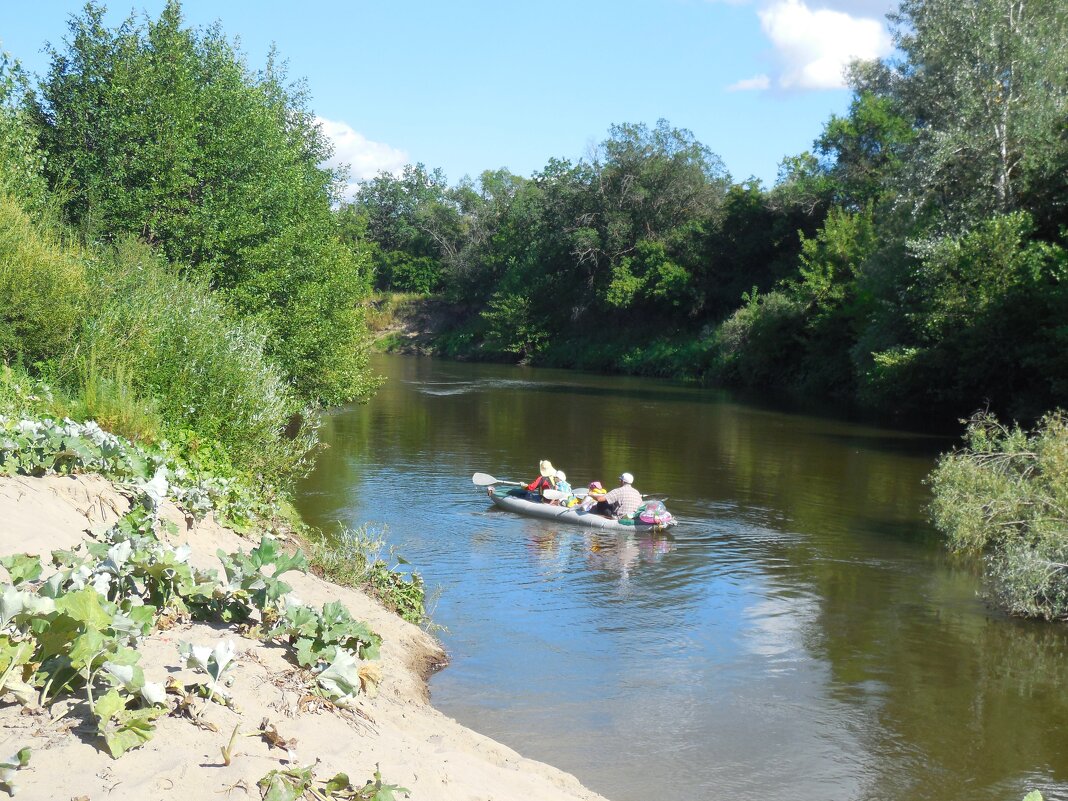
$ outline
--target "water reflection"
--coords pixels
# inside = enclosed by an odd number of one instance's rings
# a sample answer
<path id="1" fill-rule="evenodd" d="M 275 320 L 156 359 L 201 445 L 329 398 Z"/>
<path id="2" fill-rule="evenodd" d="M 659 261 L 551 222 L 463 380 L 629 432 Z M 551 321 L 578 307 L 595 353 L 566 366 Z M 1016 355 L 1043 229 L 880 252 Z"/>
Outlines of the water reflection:
<path id="1" fill-rule="evenodd" d="M 1062 684 L 1065 628 L 1007 621 L 982 606 L 975 565 L 950 562 L 925 520 L 923 478 L 946 441 L 736 404 L 719 395 L 647 381 L 422 360 L 381 359 L 375 367 L 392 378 L 370 405 L 332 414 L 323 430 L 330 448 L 301 492 L 300 508 L 311 521 L 385 522 L 402 551 L 443 594 L 437 612 L 453 662 L 432 684 L 435 701 L 444 711 L 532 757 L 557 764 L 616 801 L 663 797 L 818 801 L 824 799 L 1017 799 L 1036 785 L 1051 799 L 1068 799 L 1068 697 Z M 560 527 L 493 509 L 469 481 L 475 470 L 520 479 L 547 456 L 578 485 L 630 469 L 643 491 L 671 495 L 670 508 L 685 523 L 668 535 L 618 534 Z M 591 436 L 590 420 L 597 420 L 604 436 Z"/>

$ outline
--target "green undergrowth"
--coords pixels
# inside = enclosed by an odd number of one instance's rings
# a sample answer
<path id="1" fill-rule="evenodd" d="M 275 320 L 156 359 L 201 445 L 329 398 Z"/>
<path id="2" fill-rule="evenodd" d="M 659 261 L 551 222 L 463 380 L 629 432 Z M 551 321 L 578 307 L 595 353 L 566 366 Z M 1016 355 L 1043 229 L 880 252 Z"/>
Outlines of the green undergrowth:
<path id="1" fill-rule="evenodd" d="M 318 574 L 337 584 L 368 589 L 375 597 L 406 620 L 418 624 L 426 623 L 424 585 L 418 573 L 405 574 L 400 567 L 407 564 L 380 535 L 372 533 L 366 527 L 328 537 L 322 532 L 304 525 L 284 494 L 235 467 L 223 444 L 186 429 L 177 430 L 172 437 L 153 445 L 135 443 L 106 431 L 92 421 L 83 423 L 48 416 L 58 406 L 49 388 L 16 368 L 0 365 L 0 475 L 34 475 L 94 472 L 120 482 L 151 488 L 157 497 L 169 496 L 189 515 L 198 520 L 211 511 L 223 523 L 245 534 L 258 529 L 291 532 L 307 543 L 312 565 Z"/>
<path id="2" fill-rule="evenodd" d="M 408 564 L 385 539 L 385 532 L 375 530 L 366 525 L 355 529 L 341 529 L 331 535 L 318 531 L 309 531 L 305 536 L 309 561 L 315 573 L 328 581 L 343 586 L 365 588 L 387 607 L 407 621 L 417 625 L 427 624 L 425 585 L 420 575 L 414 571 L 405 576 L 400 567 Z"/>

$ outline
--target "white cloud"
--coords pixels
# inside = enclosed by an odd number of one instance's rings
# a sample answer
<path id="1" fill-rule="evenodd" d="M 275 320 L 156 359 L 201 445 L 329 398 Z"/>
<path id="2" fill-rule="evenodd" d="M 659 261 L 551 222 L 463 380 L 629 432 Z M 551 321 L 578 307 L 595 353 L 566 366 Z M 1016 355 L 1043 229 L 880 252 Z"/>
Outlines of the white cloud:
<path id="1" fill-rule="evenodd" d="M 776 84 L 783 89 L 831 89 L 844 87 L 843 70 L 852 59 L 873 59 L 888 55 L 892 49 L 890 34 L 885 24 L 879 20 L 852 16 L 844 12 L 828 9 L 811 9 L 801 0 L 780 0 L 758 12 L 764 31 L 774 46 L 783 67 Z"/>
<path id="2" fill-rule="evenodd" d="M 747 79 L 743 79 L 726 87 L 726 91 L 730 92 L 741 91 L 761 91 L 770 88 L 770 78 L 764 74 L 760 74 Z"/>
<path id="3" fill-rule="evenodd" d="M 345 122 L 318 117 L 316 119 L 325 134 L 332 140 L 335 150 L 333 157 L 327 161 L 326 165 L 333 168 L 348 165 L 350 169 L 350 183 L 346 194 L 350 194 L 355 187 L 355 182 L 371 178 L 383 171 L 398 173 L 409 160 L 407 153 L 389 145 L 369 140 Z"/>

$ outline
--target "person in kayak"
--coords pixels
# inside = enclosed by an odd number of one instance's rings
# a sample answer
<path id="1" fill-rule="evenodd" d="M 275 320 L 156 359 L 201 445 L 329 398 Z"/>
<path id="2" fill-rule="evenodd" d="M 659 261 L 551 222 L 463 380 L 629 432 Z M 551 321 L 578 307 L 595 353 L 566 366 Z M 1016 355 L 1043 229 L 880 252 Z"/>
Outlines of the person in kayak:
<path id="1" fill-rule="evenodd" d="M 611 512 L 611 516 L 618 520 L 632 517 L 642 503 L 642 495 L 632 486 L 634 479 L 633 475 L 628 472 L 624 472 L 619 476 L 620 486 L 607 493 L 606 500 Z"/>
<path id="2" fill-rule="evenodd" d="M 557 470 L 555 474 L 555 489 L 559 492 L 564 494 L 563 498 L 551 501 L 552 505 L 558 505 L 568 507 L 575 505 L 578 502 L 573 493 L 572 486 L 567 480 L 566 474 L 561 470 Z"/>
<path id="3" fill-rule="evenodd" d="M 593 512 L 607 517 L 611 517 L 611 510 L 606 500 L 606 492 L 600 481 L 593 481 L 588 486 L 588 492 L 586 496 L 582 501 L 579 508 L 580 511 Z"/>
<path id="4" fill-rule="evenodd" d="M 543 494 L 546 489 L 551 489 L 555 488 L 555 478 L 557 472 L 549 460 L 542 460 L 539 464 L 539 469 L 540 475 L 533 481 L 524 488 L 531 493 L 536 493 L 539 499 L 544 501 Z"/>

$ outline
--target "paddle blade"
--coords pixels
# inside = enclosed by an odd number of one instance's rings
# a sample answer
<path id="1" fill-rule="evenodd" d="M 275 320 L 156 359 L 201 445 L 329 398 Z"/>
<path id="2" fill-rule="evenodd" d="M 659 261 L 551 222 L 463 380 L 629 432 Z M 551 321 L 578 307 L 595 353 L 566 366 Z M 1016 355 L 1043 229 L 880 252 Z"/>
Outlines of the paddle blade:
<path id="1" fill-rule="evenodd" d="M 499 482 L 495 477 L 488 474 L 477 472 L 472 476 L 472 482 L 477 486 L 488 486 Z"/>
<path id="2" fill-rule="evenodd" d="M 542 495 L 545 499 L 552 500 L 561 500 L 568 497 L 566 493 L 556 490 L 550 489 L 542 490 Z"/>

